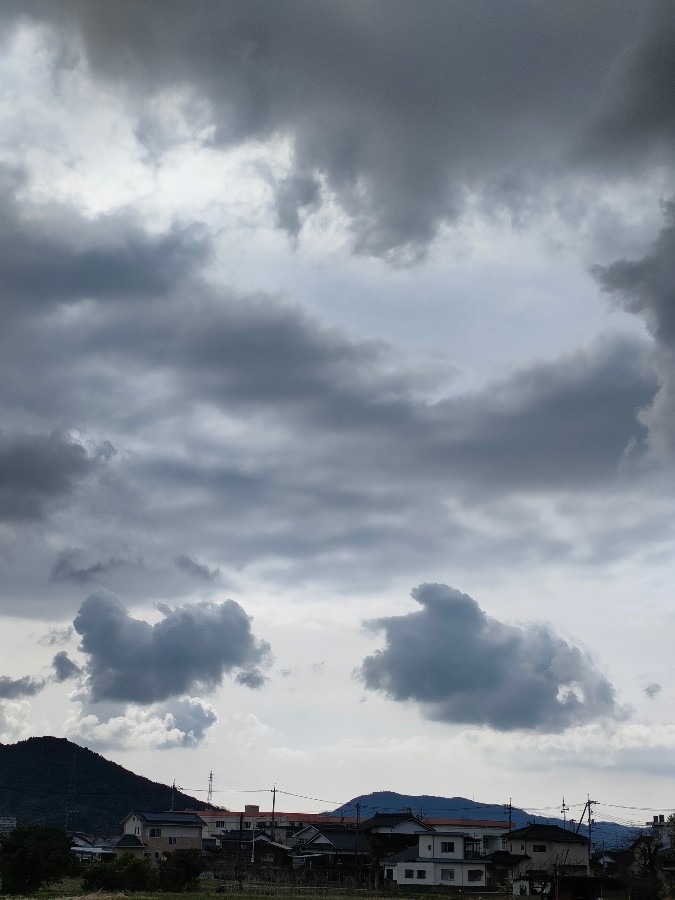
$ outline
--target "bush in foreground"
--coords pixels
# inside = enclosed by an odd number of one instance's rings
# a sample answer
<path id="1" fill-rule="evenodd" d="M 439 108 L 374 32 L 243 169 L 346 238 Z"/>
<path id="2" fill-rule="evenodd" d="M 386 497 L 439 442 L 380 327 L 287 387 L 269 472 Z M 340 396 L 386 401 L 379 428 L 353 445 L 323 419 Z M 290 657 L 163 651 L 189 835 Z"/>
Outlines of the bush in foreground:
<path id="1" fill-rule="evenodd" d="M 5 836 L 0 844 L 0 875 L 3 893 L 12 894 L 26 894 L 34 892 L 43 886 L 59 881 L 68 873 L 71 862 L 70 848 L 72 843 L 64 831 L 56 828 L 35 826 L 33 827 L 18 827 Z"/>

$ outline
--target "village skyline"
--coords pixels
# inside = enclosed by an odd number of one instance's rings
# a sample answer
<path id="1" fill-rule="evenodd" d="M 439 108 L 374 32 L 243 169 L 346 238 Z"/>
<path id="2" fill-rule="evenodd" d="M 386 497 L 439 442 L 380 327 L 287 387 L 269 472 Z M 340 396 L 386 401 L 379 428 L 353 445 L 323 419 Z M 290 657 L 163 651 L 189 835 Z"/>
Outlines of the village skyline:
<path id="1" fill-rule="evenodd" d="M 675 153 L 675 11 L 670 0 L 596 0 L 592 3 L 471 0 L 193 0 L 6 0 L 0 4 L 0 637 L 0 743 L 44 735 L 66 737 L 150 778 L 203 791 L 213 770 L 215 796 L 228 802 L 266 785 L 333 804 L 382 787 L 408 793 L 497 798 L 523 808 L 596 801 L 629 816 L 675 803 L 674 641 Z"/>

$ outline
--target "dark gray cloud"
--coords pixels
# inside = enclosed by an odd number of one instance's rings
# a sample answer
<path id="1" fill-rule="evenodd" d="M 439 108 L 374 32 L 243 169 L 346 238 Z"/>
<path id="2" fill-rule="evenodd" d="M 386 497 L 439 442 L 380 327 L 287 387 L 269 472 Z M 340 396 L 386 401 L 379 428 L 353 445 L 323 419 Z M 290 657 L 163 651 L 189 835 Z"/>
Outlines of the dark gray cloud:
<path id="1" fill-rule="evenodd" d="M 423 380 L 393 365 L 393 350 L 382 342 L 358 341 L 339 331 L 324 328 L 307 315 L 263 297 L 214 296 L 202 286 L 203 301 L 191 297 L 193 314 L 187 322 L 179 304 L 163 304 L 160 323 L 152 306 L 137 318 L 132 332 L 107 322 L 104 330 L 78 336 L 88 344 L 88 353 L 128 366 L 145 365 L 164 375 L 175 407 L 184 402 L 186 408 L 198 397 L 229 417 L 251 415 L 283 438 L 299 430 L 313 442 L 303 441 L 302 454 L 323 469 L 325 486 L 333 482 L 328 469 L 349 457 L 348 467 L 353 479 L 370 466 L 382 476 L 405 473 L 412 480 L 428 480 L 442 476 L 474 487 L 488 484 L 501 490 L 539 488 L 554 483 L 581 486 L 613 479 L 630 446 L 638 453 L 646 432 L 635 413 L 652 401 L 658 386 L 642 342 L 626 338 L 607 338 L 557 360 L 531 365 L 473 394 L 457 395 L 433 403 L 426 400 Z M 265 475 L 261 478 L 246 465 L 247 471 L 222 473 L 222 485 L 236 500 L 240 493 L 250 500 L 274 487 Z M 159 463 L 158 459 L 146 476 L 161 475 L 170 483 L 190 476 L 218 479 L 218 465 L 199 473 L 189 461 Z"/>
<path id="2" fill-rule="evenodd" d="M 663 28 L 668 3 L 637 4 L 624 0 L 571 6 L 522 0 L 496 6 L 486 0 L 460 5 L 431 0 L 425 4 L 354 0 L 329 5 L 297 0 L 271 6 L 261 0 L 238 0 L 225 4 L 209 0 L 196 3 L 189 18 L 180 0 L 140 4 L 122 0 L 112 7 L 103 0 L 70 0 L 64 4 L 24 3 L 20 14 L 51 23 L 70 51 L 54 53 L 57 64 L 73 59 L 74 45 L 84 50 L 91 73 L 124 91 L 139 120 L 137 133 L 156 157 L 165 139 L 147 110 L 159 97 L 180 91 L 194 99 L 184 107 L 211 119 L 213 144 L 229 147 L 252 140 L 287 137 L 291 150 L 290 174 L 274 181 L 278 222 L 294 236 L 323 195 L 337 202 L 350 220 L 357 251 L 409 258 L 421 254 L 444 222 L 457 220 L 469 198 L 483 194 L 487 207 L 520 215 L 546 178 L 549 190 L 560 176 L 602 153 L 619 161 L 625 154 L 616 136 L 637 118 L 641 137 L 629 161 L 631 177 L 664 140 L 672 153 L 670 31 Z M 623 105 L 617 101 L 610 87 L 621 80 Z M 9 3 L 5 16 L 17 14 Z"/>
<path id="3" fill-rule="evenodd" d="M 606 105 L 599 114 L 590 133 L 586 150 L 596 152 L 598 162 L 607 165 L 639 166 L 641 160 L 652 159 L 656 162 L 672 161 L 675 144 L 675 105 L 672 98 L 675 85 L 675 25 L 671 3 L 667 0 L 651 0 L 643 5 L 645 17 L 636 41 L 627 54 L 622 66 L 618 66 L 606 90 Z"/>
<path id="4" fill-rule="evenodd" d="M 662 690 L 662 686 L 657 683 L 653 682 L 644 687 L 644 692 L 649 698 L 653 698 L 660 694 Z"/>
<path id="5" fill-rule="evenodd" d="M 615 297 L 626 310 L 640 316 L 656 340 L 655 367 L 660 383 L 659 389 L 648 409 L 643 412 L 641 419 L 650 432 L 650 442 L 653 449 L 671 454 L 675 446 L 675 304 L 675 201 L 671 200 L 663 204 L 665 224 L 647 253 L 640 259 L 620 259 L 607 266 L 595 266 L 593 272 L 603 289 Z"/>
<path id="6" fill-rule="evenodd" d="M 208 704 L 198 698 L 185 697 L 173 701 L 166 705 L 166 710 L 171 717 L 175 726 L 183 733 L 182 744 L 186 746 L 195 746 L 204 738 L 207 729 L 218 721 L 218 717 L 214 709 Z M 167 744 L 167 749 L 173 745 Z"/>
<path id="7" fill-rule="evenodd" d="M 51 581 L 63 581 L 83 585 L 98 581 L 100 577 L 125 564 L 124 560 L 111 558 L 104 562 L 99 561 L 90 565 L 83 565 L 79 564 L 85 555 L 81 549 L 72 548 L 61 552 L 51 569 L 50 576 Z"/>
<path id="8" fill-rule="evenodd" d="M 33 520 L 42 518 L 50 506 L 68 498 L 78 485 L 92 470 L 95 463 L 81 444 L 64 434 L 55 431 L 50 434 L 0 434 L 0 520 Z"/>
<path id="9" fill-rule="evenodd" d="M 103 591 L 90 595 L 83 603 L 74 621 L 74 627 L 82 639 L 79 649 L 88 656 L 85 668 L 88 690 L 94 702 L 107 700 L 148 704 L 183 694 L 198 686 L 211 690 L 221 684 L 224 676 L 236 670 L 248 671 L 269 660 L 270 650 L 268 643 L 255 639 L 251 629 L 251 621 L 240 605 L 230 599 L 221 603 L 203 602 L 174 609 L 162 608 L 164 618 L 155 625 L 130 617 L 125 607 L 115 595 Z"/>
<path id="10" fill-rule="evenodd" d="M 268 680 L 258 668 L 252 668 L 238 673 L 235 679 L 237 683 L 252 689 L 258 689 L 264 686 L 264 685 Z"/>
<path id="11" fill-rule="evenodd" d="M 177 568 L 191 576 L 210 582 L 219 578 L 221 572 L 217 569 L 210 569 L 206 564 L 200 563 L 187 554 L 181 554 L 175 558 L 174 562 Z"/>
<path id="12" fill-rule="evenodd" d="M 75 662 L 71 660 L 66 651 L 60 651 L 53 657 L 52 664 L 54 671 L 54 677 L 57 682 L 62 682 L 80 675 L 82 670 Z"/>
<path id="13" fill-rule="evenodd" d="M 608 266 L 596 266 L 593 271 L 601 285 L 606 291 L 618 297 L 625 309 L 643 317 L 657 341 L 669 347 L 675 346 L 675 201 L 671 200 L 663 204 L 663 212 L 666 223 L 647 255 L 637 260 L 619 260 Z"/>
<path id="14" fill-rule="evenodd" d="M 45 683 L 43 680 L 36 679 L 26 676 L 16 679 L 5 676 L 0 676 L 0 699 L 9 700 L 30 696 L 34 696 L 44 689 Z"/>
<path id="15" fill-rule="evenodd" d="M 385 632 L 385 648 L 366 658 L 358 673 L 368 689 L 380 691 L 393 700 L 418 703 L 427 717 L 449 723 L 484 725 L 503 731 L 521 729 L 555 732 L 599 718 L 621 716 L 614 689 L 586 652 L 562 639 L 542 624 L 510 625 L 487 616 L 471 597 L 443 584 L 423 584 L 412 591 L 412 597 L 423 609 L 406 615 L 375 619 L 368 624 L 372 630 Z"/>
<path id="16" fill-rule="evenodd" d="M 132 211 L 118 211 L 88 219 L 72 208 L 56 204 L 34 204 L 17 200 L 17 193 L 27 178 L 22 171 L 1 166 L 0 171 L 0 236 L 5 250 L 0 261 L 0 281 L 3 285 L 2 306 L 24 314 L 38 309 L 48 303 L 71 303 L 84 300 L 132 300 L 163 293 L 205 261 L 210 246 L 201 229 L 195 225 L 184 228 L 175 226 L 167 233 L 157 237 L 149 235 Z"/>

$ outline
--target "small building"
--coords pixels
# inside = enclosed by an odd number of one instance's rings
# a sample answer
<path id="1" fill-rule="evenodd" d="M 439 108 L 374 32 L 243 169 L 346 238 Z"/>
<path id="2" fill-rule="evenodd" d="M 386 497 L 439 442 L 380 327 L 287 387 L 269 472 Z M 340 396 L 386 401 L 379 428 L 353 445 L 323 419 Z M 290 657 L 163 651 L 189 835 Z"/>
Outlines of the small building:
<path id="1" fill-rule="evenodd" d="M 116 857 L 116 839 L 114 838 L 107 840 L 97 840 L 91 839 L 82 834 L 77 833 L 71 836 L 71 855 L 81 864 L 85 866 L 103 862 L 114 861 Z"/>

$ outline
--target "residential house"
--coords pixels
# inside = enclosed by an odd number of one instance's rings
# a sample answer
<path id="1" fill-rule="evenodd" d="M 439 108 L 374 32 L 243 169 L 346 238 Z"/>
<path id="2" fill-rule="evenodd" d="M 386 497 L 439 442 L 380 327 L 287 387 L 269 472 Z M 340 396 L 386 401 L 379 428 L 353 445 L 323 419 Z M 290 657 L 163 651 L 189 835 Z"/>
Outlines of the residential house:
<path id="1" fill-rule="evenodd" d="M 481 854 L 485 855 L 501 851 L 504 844 L 504 832 L 509 829 L 509 820 L 485 820 L 424 818 L 423 822 L 439 831 L 457 829 L 480 840 Z"/>
<path id="2" fill-rule="evenodd" d="M 556 825 L 534 824 L 508 832 L 504 835 L 506 845 L 504 854 L 495 854 L 494 862 L 508 865 L 514 884 L 514 891 L 524 894 L 540 892 L 540 885 L 551 882 L 553 878 L 576 876 L 590 877 L 590 843 L 587 837 Z"/>
<path id="3" fill-rule="evenodd" d="M 396 813 L 378 813 L 360 823 L 358 830 L 364 835 L 364 844 L 371 857 L 376 860 L 380 860 L 392 854 L 417 845 L 417 836 L 421 833 L 430 833 L 434 831 L 433 827 L 408 811 Z"/>
<path id="4" fill-rule="evenodd" d="M 312 825 L 301 833 L 305 835 L 295 846 L 296 868 L 298 859 L 302 857 L 310 861 L 316 861 L 319 856 L 323 857 L 323 862 L 328 866 L 340 863 L 346 863 L 355 864 L 362 860 L 366 850 L 364 844 L 364 835 L 354 828 L 337 825 L 332 825 L 319 829 Z"/>
<path id="5" fill-rule="evenodd" d="M 130 850 L 140 855 L 139 847 L 143 847 L 143 855 L 157 861 L 164 855 L 179 849 L 202 849 L 202 834 L 204 823 L 200 816 L 191 812 L 166 812 L 162 813 L 140 812 L 132 812 L 122 822 L 124 833 L 117 845 L 118 853 Z"/>
<path id="6" fill-rule="evenodd" d="M 258 805 L 245 805 L 244 811 L 215 810 L 199 811 L 199 815 L 205 823 L 204 838 L 214 838 L 217 846 L 222 832 L 252 830 L 263 831 L 276 841 L 293 845 L 293 836 L 300 830 L 309 825 L 349 824 L 354 821 L 329 816 L 309 813 L 276 811 L 261 811 Z"/>
<path id="7" fill-rule="evenodd" d="M 427 832 L 417 835 L 417 846 L 403 850 L 384 859 L 383 864 L 385 883 L 393 883 L 399 886 L 465 888 L 463 887 L 485 888 L 490 885 L 490 872 L 487 860 L 480 855 L 480 839 L 456 830 L 447 831 Z"/>
<path id="8" fill-rule="evenodd" d="M 270 867 L 279 868 L 289 865 L 291 850 L 287 845 L 274 841 L 268 834 L 254 830 L 233 830 L 221 832 L 217 839 L 222 858 L 232 862 L 238 862 L 255 864 L 259 867 Z"/>

